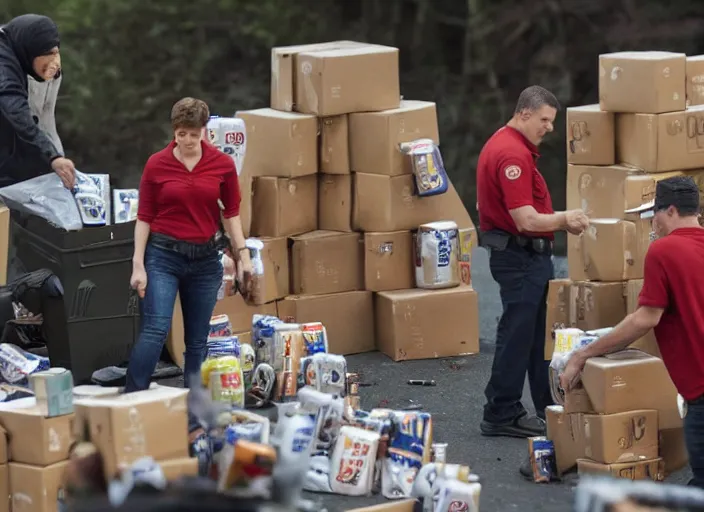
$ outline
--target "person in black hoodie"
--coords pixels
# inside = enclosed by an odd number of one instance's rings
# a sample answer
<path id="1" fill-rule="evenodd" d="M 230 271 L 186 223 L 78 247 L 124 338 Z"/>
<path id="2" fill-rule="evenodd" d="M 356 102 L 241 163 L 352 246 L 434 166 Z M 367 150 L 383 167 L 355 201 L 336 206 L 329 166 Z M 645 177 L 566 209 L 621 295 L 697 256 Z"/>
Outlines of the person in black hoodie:
<path id="1" fill-rule="evenodd" d="M 49 17 L 33 14 L 27 14 L 15 18 L 0 28 L 0 187 L 11 185 L 53 171 L 58 175 L 67 188 L 73 188 L 75 181 L 75 167 L 72 161 L 64 157 L 38 125 L 38 121 L 32 115 L 29 103 L 28 86 L 28 75 L 40 82 L 53 79 L 62 71 L 59 50 L 59 33 L 56 24 Z"/>

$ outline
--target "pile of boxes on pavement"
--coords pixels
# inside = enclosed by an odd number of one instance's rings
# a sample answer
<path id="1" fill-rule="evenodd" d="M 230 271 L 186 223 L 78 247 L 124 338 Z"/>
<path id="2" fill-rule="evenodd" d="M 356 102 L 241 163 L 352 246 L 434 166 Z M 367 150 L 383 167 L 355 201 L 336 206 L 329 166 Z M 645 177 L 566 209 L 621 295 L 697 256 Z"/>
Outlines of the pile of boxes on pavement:
<path id="1" fill-rule="evenodd" d="M 656 181 L 675 175 L 692 175 L 704 194 L 704 148 L 701 127 L 704 122 L 704 58 L 665 52 L 622 52 L 599 56 L 599 104 L 567 109 L 567 209 L 582 208 L 590 218 L 590 226 L 582 236 L 568 235 L 568 278 L 551 281 L 548 294 L 546 359 L 551 359 L 554 351 L 569 351 L 580 332 L 612 327 L 637 308 L 639 293 L 642 287 L 644 256 L 653 237 L 649 214 L 633 214 L 625 212 L 653 200 Z M 663 364 L 652 331 L 626 351 L 588 361 L 582 377 L 583 389 L 566 394 L 563 405 L 551 407 L 547 414 L 548 436 L 553 442 L 560 473 L 577 466 L 580 473 L 605 472 L 625 478 L 662 480 L 664 475 L 687 464 L 682 425 L 677 406 L 677 392 Z"/>
<path id="2" fill-rule="evenodd" d="M 128 395 L 119 395 L 116 388 L 101 389 L 99 395 L 82 396 L 78 388 L 74 392 L 72 372 L 52 367 L 49 371 L 32 374 L 29 380 L 36 396 L 0 404 L 0 494 L 0 512 L 11 511 L 54 512 L 66 504 L 67 469 L 76 438 L 81 440 L 84 430 L 91 433 L 92 442 L 100 451 L 103 457 L 102 471 L 107 475 L 114 475 L 122 464 L 130 464 L 147 455 L 158 462 L 167 481 L 172 481 L 182 476 L 197 475 L 197 461 L 188 457 L 186 390 L 166 387 L 155 387 L 149 390 Z"/>
<path id="3" fill-rule="evenodd" d="M 439 144 L 436 106 L 433 102 L 401 100 L 399 80 L 399 51 L 391 47 L 343 41 L 272 49 L 271 107 L 236 112 L 246 125 L 246 155 L 239 179 L 243 197 L 241 212 L 245 234 L 263 241 L 264 283 L 257 305 L 247 306 L 239 295 L 219 300 L 214 314 L 227 314 L 240 340 L 247 340 L 253 314 L 273 315 L 299 323 L 322 322 L 327 329 L 331 352 L 344 355 L 380 350 L 396 361 L 478 353 L 478 297 L 470 285 L 470 254 L 476 239 L 475 227 L 452 183 L 444 194 L 425 197 L 416 195 L 409 157 L 402 154 L 398 144 L 426 138 Z M 463 279 L 461 285 L 438 290 L 416 288 L 414 257 L 414 232 L 425 223 L 452 221 L 459 230 L 459 256 Z M 182 319 L 177 305 L 170 344 L 178 343 Z M 180 364 L 183 350 L 179 346 L 169 351 Z"/>
<path id="4" fill-rule="evenodd" d="M 450 181 L 442 194 L 422 196 L 417 190 L 410 157 L 402 152 L 401 144 L 427 139 L 439 145 L 437 113 L 434 102 L 400 100 L 398 49 L 345 41 L 272 49 L 272 107 L 237 112 L 236 117 L 244 122 L 247 149 L 239 176 L 243 199 L 240 214 L 248 241 L 259 241 L 257 294 L 247 302 L 239 295 L 224 294 L 215 307 L 211 327 L 224 323 L 242 364 L 235 381 L 250 395 L 257 385 L 254 380 L 268 371 L 277 379 L 270 398 L 279 403 L 279 419 L 271 435 L 282 459 L 290 456 L 291 445 L 312 445 L 304 490 L 359 496 L 377 493 L 394 500 L 383 509 L 404 511 L 413 505 L 403 498 L 433 499 L 440 491 L 448 499 L 478 511 L 480 484 L 467 465 L 445 463 L 446 445 L 433 443 L 432 417 L 426 412 L 360 408 L 355 374 L 346 373 L 345 355 L 379 349 L 395 360 L 430 358 L 478 353 L 478 298 L 471 286 L 471 251 L 477 240 L 474 225 Z M 450 269 L 444 280 L 425 279 L 423 237 L 446 231 L 450 243 L 435 255 Z M 183 367 L 183 321 L 178 303 L 167 345 L 174 360 Z M 218 361 L 205 361 L 217 370 L 211 398 L 223 396 Z M 305 436 L 312 407 L 316 420 L 311 429 L 312 441 Z M 208 340 L 224 346 L 221 332 Z M 263 455 L 270 441 L 256 440 Z M 253 361 L 246 361 L 246 353 L 254 354 Z"/>

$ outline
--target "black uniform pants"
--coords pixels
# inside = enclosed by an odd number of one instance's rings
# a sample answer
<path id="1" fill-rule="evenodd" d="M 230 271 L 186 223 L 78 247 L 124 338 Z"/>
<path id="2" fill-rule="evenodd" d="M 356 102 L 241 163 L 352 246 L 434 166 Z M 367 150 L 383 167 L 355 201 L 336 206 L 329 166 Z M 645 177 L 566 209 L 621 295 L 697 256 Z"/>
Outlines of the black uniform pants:
<path id="1" fill-rule="evenodd" d="M 484 420 L 496 424 L 509 423 L 526 413 L 521 401 L 526 373 L 528 374 L 531 394 L 538 415 L 544 418 L 545 407 L 553 403 L 549 383 L 549 361 L 545 361 L 544 352 L 546 329 L 546 300 L 549 281 L 555 277 L 551 250 L 548 245 L 542 252 L 536 251 L 530 244 L 521 246 L 514 237 L 507 237 L 507 242 L 490 249 L 490 267 L 492 276 L 499 286 L 503 312 L 497 327 L 496 347 L 490 380 L 485 390 L 487 401 L 484 410 Z"/>

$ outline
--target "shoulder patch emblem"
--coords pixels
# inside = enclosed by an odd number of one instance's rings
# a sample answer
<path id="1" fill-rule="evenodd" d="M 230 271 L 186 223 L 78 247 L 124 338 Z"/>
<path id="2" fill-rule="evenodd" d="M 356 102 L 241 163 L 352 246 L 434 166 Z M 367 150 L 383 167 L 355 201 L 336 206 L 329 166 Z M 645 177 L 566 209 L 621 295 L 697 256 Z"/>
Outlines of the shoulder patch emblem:
<path id="1" fill-rule="evenodd" d="M 520 177 L 522 172 L 521 168 L 515 165 L 512 165 L 505 168 L 504 172 L 507 179 L 511 180 L 515 180 L 519 178 Z"/>

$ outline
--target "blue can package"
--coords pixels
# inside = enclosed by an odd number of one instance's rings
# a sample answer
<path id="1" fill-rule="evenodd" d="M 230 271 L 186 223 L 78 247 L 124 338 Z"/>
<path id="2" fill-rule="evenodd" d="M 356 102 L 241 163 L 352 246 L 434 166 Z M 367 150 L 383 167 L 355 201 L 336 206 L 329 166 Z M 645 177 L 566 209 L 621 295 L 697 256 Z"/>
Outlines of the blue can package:
<path id="1" fill-rule="evenodd" d="M 449 181 L 447 175 L 439 148 L 432 139 L 418 139 L 413 141 L 400 144 L 400 151 L 411 158 L 411 167 L 415 178 L 416 192 L 419 197 L 431 196 L 445 193 L 448 189 L 449 185 Z"/>
<path id="2" fill-rule="evenodd" d="M 538 483 L 547 483 L 557 477 L 555 454 L 555 450 L 553 442 L 545 437 L 534 437 L 528 439 L 529 445 L 529 449 L 534 481 Z"/>

